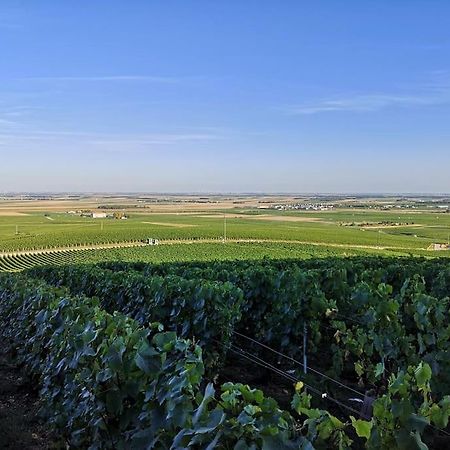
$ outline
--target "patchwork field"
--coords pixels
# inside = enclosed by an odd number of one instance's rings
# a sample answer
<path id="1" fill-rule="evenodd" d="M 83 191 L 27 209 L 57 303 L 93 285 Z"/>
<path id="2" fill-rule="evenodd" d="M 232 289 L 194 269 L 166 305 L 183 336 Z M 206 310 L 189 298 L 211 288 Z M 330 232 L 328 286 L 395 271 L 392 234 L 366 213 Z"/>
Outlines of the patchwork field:
<path id="1" fill-rule="evenodd" d="M 14 271 L 46 264 L 61 264 L 115 260 L 151 262 L 205 260 L 304 258 L 330 256 L 353 256 L 365 254 L 408 256 L 449 256 L 450 252 L 429 250 L 431 244 L 448 242 L 450 232 L 450 214 L 435 210 L 375 210 L 371 207 L 357 209 L 346 203 L 333 210 L 317 211 L 282 211 L 269 208 L 272 204 L 267 202 L 261 209 L 261 198 L 248 198 L 237 205 L 226 199 L 202 203 L 194 199 L 166 200 L 141 206 L 133 199 L 103 199 L 72 200 L 0 201 L 0 271 Z M 90 212 L 121 213 L 127 216 L 126 220 L 88 217 Z M 143 246 L 143 241 L 151 237 L 159 241 L 159 246 Z M 271 202 L 282 201 L 278 197 Z"/>
<path id="2" fill-rule="evenodd" d="M 28 201 L 0 202 L 0 252 L 74 246 L 82 244 L 103 244 L 142 240 L 150 237 L 162 240 L 187 239 L 205 240 L 210 239 L 222 239 L 226 232 L 227 239 L 246 239 L 272 241 L 288 241 L 309 244 L 376 247 L 392 251 L 415 253 L 425 251 L 433 243 L 446 243 L 450 234 L 450 214 L 436 211 L 404 210 L 375 211 L 371 209 L 361 209 L 341 208 L 330 211 L 280 211 L 269 209 L 258 209 L 249 199 L 246 207 L 238 206 L 230 209 L 230 201 L 209 204 L 189 203 L 150 206 L 157 209 L 162 207 L 163 211 L 150 212 L 150 208 L 136 208 L 132 201 L 129 205 L 121 198 L 108 205 L 108 209 L 98 209 L 105 203 L 105 199 L 96 202 L 92 200 L 76 201 Z M 67 212 L 67 211 L 122 211 L 128 215 L 128 220 L 94 219 Z M 222 207 L 220 211 L 215 208 Z"/>

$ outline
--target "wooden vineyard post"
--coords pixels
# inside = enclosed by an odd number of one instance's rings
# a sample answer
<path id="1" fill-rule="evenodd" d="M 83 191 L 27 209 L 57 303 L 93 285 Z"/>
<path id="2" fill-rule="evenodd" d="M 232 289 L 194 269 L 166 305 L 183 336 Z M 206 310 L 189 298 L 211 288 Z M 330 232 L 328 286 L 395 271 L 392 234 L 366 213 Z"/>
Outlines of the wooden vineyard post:
<path id="1" fill-rule="evenodd" d="M 306 321 L 304 321 L 303 330 L 303 363 L 304 373 L 306 376 L 307 372 L 307 326 Z"/>
<path id="2" fill-rule="evenodd" d="M 300 308 L 302 313 L 303 323 L 303 371 L 306 376 L 307 373 L 307 324 L 305 318 L 305 310 L 304 299 L 302 298 L 300 302 Z"/>
<path id="3" fill-rule="evenodd" d="M 370 420 L 372 419 L 373 411 L 373 404 L 375 400 L 375 398 L 371 396 L 367 391 L 364 396 L 363 404 L 361 408 L 360 415 L 364 420 Z"/>

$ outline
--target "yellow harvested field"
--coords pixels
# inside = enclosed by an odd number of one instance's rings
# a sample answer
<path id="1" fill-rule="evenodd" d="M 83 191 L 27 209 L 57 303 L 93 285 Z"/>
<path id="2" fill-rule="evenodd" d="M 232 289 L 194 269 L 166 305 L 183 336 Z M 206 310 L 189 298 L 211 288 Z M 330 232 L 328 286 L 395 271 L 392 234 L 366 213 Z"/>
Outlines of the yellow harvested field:
<path id="1" fill-rule="evenodd" d="M 17 211 L 10 210 L 6 209 L 0 209 L 0 216 L 9 217 L 26 216 L 30 215 L 29 214 Z"/>

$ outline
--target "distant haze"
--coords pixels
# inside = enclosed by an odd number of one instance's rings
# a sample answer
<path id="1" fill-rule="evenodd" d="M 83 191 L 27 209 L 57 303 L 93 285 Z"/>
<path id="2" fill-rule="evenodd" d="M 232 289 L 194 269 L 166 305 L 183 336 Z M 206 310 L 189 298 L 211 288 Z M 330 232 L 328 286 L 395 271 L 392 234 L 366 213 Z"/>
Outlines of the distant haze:
<path id="1" fill-rule="evenodd" d="M 0 192 L 20 191 L 61 192 L 273 192 L 395 192 L 450 193 L 450 1 L 405 0 L 369 2 L 228 1 L 162 2 L 101 0 L 84 4 L 74 1 L 1 1 L 0 8 Z"/>

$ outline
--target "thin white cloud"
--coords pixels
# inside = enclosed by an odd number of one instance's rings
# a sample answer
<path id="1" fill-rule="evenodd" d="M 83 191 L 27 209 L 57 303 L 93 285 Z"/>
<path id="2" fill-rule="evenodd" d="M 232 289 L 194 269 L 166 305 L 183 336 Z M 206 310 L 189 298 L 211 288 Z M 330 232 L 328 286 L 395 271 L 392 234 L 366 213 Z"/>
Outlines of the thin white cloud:
<path id="1" fill-rule="evenodd" d="M 20 132 L 3 132 L 0 128 L 0 139 L 3 144 L 7 142 L 17 144 L 21 142 L 31 142 L 35 141 L 43 143 L 46 142 L 73 142 L 84 145 L 91 146 L 98 148 L 104 147 L 113 149 L 117 151 L 140 147 L 140 148 L 151 145 L 168 145 L 183 142 L 202 142 L 220 140 L 225 138 L 225 136 L 217 133 L 155 133 L 131 135 L 122 135 L 102 133 L 94 133 L 78 131 L 62 131 L 58 130 L 54 131 L 50 130 L 32 131 L 21 130 Z"/>
<path id="2" fill-rule="evenodd" d="M 23 106 L 18 105 L 14 106 L 0 107 L 0 117 L 5 118 L 9 118 L 14 117 L 12 118 L 27 116 L 36 110 L 40 109 L 40 108 L 28 106 Z"/>
<path id="3" fill-rule="evenodd" d="M 14 121 L 0 117 L 0 127 L 5 127 L 8 128 L 15 127 L 19 125 L 16 121 Z M 0 129 L 1 131 L 1 128 Z"/>
<path id="4" fill-rule="evenodd" d="M 40 81 L 59 82 L 57 81 L 66 82 L 139 82 L 162 83 L 179 83 L 187 78 L 164 76 L 138 75 L 106 75 L 104 76 L 59 76 L 37 77 L 23 77 L 18 79 L 22 81 Z"/>
<path id="5" fill-rule="evenodd" d="M 180 142 L 195 141 L 208 141 L 222 139 L 220 136 L 212 134 L 157 134 L 153 135 L 149 135 L 132 138 L 119 138 L 99 139 L 91 140 L 90 143 L 98 145 L 117 145 L 121 146 L 134 145 L 160 145 L 158 144 L 166 145 Z"/>
<path id="6" fill-rule="evenodd" d="M 294 115 L 309 115 L 328 112 L 369 112 L 378 111 L 386 108 L 393 107 L 424 106 L 429 106 L 450 103 L 450 96 L 409 96 L 378 94 L 372 94 L 370 95 L 360 95 L 344 98 L 323 100 L 313 103 L 286 106 L 283 109 L 286 113 Z"/>
<path id="7" fill-rule="evenodd" d="M 380 93 L 358 94 L 349 95 L 296 104 L 288 105 L 281 108 L 285 113 L 292 115 L 310 115 L 331 112 L 370 112 L 379 111 L 387 108 L 398 107 L 404 108 L 408 107 L 427 106 L 450 104 L 450 84 L 448 72 L 440 71 L 438 75 L 433 76 L 433 80 L 427 84 L 417 87 L 414 93 Z"/>

